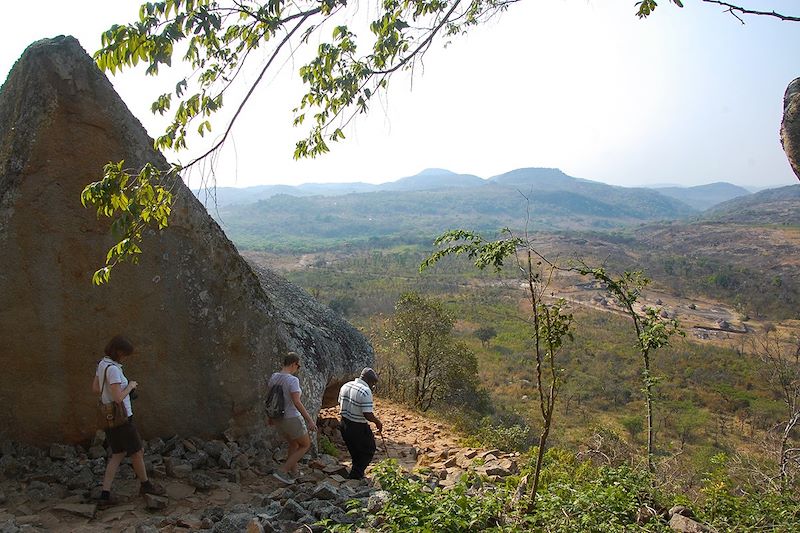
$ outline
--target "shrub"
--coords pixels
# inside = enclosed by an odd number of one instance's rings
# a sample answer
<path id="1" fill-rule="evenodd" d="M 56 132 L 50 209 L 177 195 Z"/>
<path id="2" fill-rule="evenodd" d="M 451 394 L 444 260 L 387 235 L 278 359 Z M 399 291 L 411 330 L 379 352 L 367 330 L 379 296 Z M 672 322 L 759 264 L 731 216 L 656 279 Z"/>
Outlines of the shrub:
<path id="1" fill-rule="evenodd" d="M 320 435 L 318 441 L 319 449 L 322 453 L 330 455 L 334 457 L 339 457 L 339 451 L 337 447 L 333 443 L 326 435 Z"/>
<path id="2" fill-rule="evenodd" d="M 481 531 L 499 528 L 504 514 L 505 491 L 499 490 L 486 493 L 479 493 L 470 489 L 475 481 L 475 477 L 465 476 L 451 488 L 447 490 L 436 488 L 431 491 L 423 481 L 406 477 L 395 460 L 387 460 L 376 465 L 372 472 L 382 488 L 390 493 L 390 498 L 386 506 L 378 512 L 378 516 L 383 522 L 382 531 L 444 531 L 456 533 L 461 532 Z"/>

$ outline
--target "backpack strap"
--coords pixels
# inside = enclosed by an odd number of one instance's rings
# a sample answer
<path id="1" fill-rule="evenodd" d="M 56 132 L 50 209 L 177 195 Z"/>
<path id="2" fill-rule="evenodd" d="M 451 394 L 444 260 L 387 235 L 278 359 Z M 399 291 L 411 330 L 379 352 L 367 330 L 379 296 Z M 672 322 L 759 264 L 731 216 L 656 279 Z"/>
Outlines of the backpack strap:
<path id="1" fill-rule="evenodd" d="M 102 402 L 104 389 L 105 386 L 107 381 L 107 376 L 108 370 L 110 366 L 117 366 L 112 363 L 108 363 L 105 368 L 104 373 L 104 379 L 101 383 L 100 401 Z M 112 397 L 112 402 L 115 402 L 114 401 Z"/>

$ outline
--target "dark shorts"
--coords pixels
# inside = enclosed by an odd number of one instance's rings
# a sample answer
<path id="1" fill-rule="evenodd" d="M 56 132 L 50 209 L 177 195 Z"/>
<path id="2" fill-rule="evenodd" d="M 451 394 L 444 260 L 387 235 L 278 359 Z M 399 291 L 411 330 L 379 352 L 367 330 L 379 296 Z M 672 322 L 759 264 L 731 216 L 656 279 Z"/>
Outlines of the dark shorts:
<path id="1" fill-rule="evenodd" d="M 126 456 L 130 456 L 143 449 L 142 440 L 130 417 L 127 423 L 117 427 L 105 430 L 107 442 L 113 454 L 126 453 Z"/>

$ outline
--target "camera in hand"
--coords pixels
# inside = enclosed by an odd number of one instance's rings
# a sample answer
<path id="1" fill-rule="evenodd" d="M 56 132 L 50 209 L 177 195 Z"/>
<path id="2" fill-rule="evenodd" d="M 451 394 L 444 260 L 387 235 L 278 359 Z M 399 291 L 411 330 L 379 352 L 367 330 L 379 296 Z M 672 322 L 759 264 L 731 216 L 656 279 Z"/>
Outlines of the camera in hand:
<path id="1" fill-rule="evenodd" d="M 131 391 L 130 390 L 129 397 L 132 400 L 136 400 L 138 397 L 138 393 L 135 389 Z"/>

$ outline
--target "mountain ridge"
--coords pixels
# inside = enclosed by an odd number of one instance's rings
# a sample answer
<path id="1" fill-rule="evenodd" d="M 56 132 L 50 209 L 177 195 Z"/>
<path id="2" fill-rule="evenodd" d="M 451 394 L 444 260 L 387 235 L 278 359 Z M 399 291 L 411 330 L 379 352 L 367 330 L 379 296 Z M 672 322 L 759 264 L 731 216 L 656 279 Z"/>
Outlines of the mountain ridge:
<path id="1" fill-rule="evenodd" d="M 516 188 L 522 194 L 537 192 L 569 189 L 573 192 L 595 195 L 613 191 L 624 196 L 623 191 L 639 191 L 643 194 L 652 195 L 643 191 L 651 191 L 699 211 L 707 209 L 720 202 L 751 193 L 745 189 L 729 183 L 721 182 L 685 188 L 677 187 L 626 187 L 570 176 L 558 168 L 524 167 L 495 175 L 485 179 L 473 174 L 456 173 L 446 169 L 428 167 L 417 174 L 377 184 L 362 182 L 318 183 L 305 183 L 298 185 L 261 185 L 241 188 L 233 187 L 217 187 L 206 190 L 194 190 L 195 194 L 207 206 L 223 207 L 236 204 L 250 204 L 281 194 L 297 197 L 316 196 L 334 196 L 385 191 L 429 191 L 460 188 L 467 189 L 484 187 L 490 185 Z"/>
<path id="2" fill-rule="evenodd" d="M 736 198 L 753 194 L 745 188 L 726 182 L 715 182 L 707 184 L 689 187 L 655 187 L 653 189 L 660 193 L 682 201 L 700 211 L 704 211 L 726 201 Z"/>

